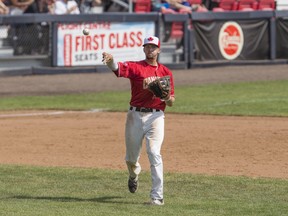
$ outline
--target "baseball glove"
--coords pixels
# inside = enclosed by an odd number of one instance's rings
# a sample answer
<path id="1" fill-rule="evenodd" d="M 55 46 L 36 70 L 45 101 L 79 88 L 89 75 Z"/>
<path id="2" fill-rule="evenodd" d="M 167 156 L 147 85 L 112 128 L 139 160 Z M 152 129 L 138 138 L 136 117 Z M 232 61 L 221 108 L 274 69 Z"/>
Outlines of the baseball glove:
<path id="1" fill-rule="evenodd" d="M 170 96 L 170 92 L 171 88 L 170 83 L 170 76 L 165 76 L 156 79 L 148 84 L 148 89 L 157 97 L 158 97 L 163 100 L 167 100 Z"/>

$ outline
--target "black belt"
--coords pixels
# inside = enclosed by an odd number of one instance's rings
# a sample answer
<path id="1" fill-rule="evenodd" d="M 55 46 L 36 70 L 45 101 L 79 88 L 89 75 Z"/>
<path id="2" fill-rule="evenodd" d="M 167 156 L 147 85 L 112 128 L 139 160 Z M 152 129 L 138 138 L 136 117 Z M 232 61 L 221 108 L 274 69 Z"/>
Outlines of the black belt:
<path id="1" fill-rule="evenodd" d="M 132 107 L 131 105 L 130 110 L 134 110 L 140 112 L 158 112 L 161 110 L 157 109 L 150 108 L 140 107 Z"/>

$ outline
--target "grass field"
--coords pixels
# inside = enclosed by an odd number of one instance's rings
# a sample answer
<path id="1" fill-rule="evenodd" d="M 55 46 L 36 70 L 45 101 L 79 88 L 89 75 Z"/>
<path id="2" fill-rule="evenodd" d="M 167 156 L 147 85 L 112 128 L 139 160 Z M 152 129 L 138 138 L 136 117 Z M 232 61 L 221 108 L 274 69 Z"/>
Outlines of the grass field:
<path id="1" fill-rule="evenodd" d="M 253 179 L 245 177 L 229 177 L 166 173 L 165 178 L 165 206 L 148 206 L 143 203 L 148 200 L 147 193 L 150 188 L 150 178 L 149 173 L 142 173 L 141 178 L 141 184 L 137 194 L 129 194 L 126 183 L 127 173 L 123 171 L 91 169 L 67 168 L 53 168 L 1 165 L 0 170 L 1 174 L 0 179 L 0 215 L 34 215 L 59 215 L 79 216 L 94 215 L 115 215 L 119 216 L 136 215 L 172 215 L 198 215 L 213 216 L 217 215 L 238 216 L 271 215 L 276 216 L 287 215 L 288 209 L 287 203 L 288 199 L 288 185 L 286 180 L 266 179 Z"/>
<path id="2" fill-rule="evenodd" d="M 210 176 L 174 173 L 165 173 L 165 206 L 157 207 L 145 206 L 144 202 L 149 200 L 148 193 L 150 189 L 150 174 L 144 172 L 140 180 L 140 188 L 138 194 L 130 194 L 127 189 L 127 171 L 93 169 L 42 167 L 7 165 L 0 165 L 0 215 L 16 216 L 35 215 L 47 216 L 56 215 L 80 216 L 85 215 L 115 215 L 119 216 L 136 215 L 183 215 L 216 216 L 221 215 L 232 216 L 247 216 L 251 215 L 276 216 L 288 215 L 288 184 L 287 179 L 256 178 L 221 176 Z M 177 100 L 175 107 L 167 109 L 168 112 L 199 114 L 266 116 L 288 116 L 288 81 L 275 81 L 273 82 L 264 82 L 233 84 L 192 86 L 176 88 Z M 106 92 L 95 94 L 21 97 L 14 97 L 0 98 L 0 110 L 56 109 L 75 110 L 106 109 L 112 111 L 126 111 L 130 92 Z"/>
<path id="3" fill-rule="evenodd" d="M 203 85 L 198 86 L 182 87 L 176 88 L 176 102 L 174 107 L 167 109 L 167 112 L 200 114 L 258 116 L 288 116 L 288 80 L 283 81 L 263 82 L 248 83 Z M 51 96 L 39 96 L 13 97 L 1 98 L 0 103 L 0 110 L 38 109 L 58 109 L 73 110 L 106 109 L 112 111 L 126 111 L 129 102 L 130 92 L 124 91 L 118 92 L 108 92 L 87 94 Z"/>

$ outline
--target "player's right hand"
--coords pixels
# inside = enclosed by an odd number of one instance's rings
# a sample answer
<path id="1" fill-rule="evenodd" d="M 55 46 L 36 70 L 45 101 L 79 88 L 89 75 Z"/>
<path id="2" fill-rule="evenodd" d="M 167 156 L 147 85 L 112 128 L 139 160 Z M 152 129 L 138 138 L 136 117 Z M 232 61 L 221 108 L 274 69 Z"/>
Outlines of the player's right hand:
<path id="1" fill-rule="evenodd" d="M 102 54 L 102 61 L 105 65 L 106 64 L 112 61 L 113 60 L 113 56 L 111 54 L 104 52 Z"/>

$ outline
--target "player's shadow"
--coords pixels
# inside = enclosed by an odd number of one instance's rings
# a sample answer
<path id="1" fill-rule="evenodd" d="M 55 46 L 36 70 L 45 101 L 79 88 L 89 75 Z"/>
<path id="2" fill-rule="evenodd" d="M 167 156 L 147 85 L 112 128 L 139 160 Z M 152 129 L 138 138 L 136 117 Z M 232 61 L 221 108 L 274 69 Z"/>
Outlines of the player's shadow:
<path id="1" fill-rule="evenodd" d="M 47 200 L 59 202 L 97 202 L 102 203 L 129 204 L 135 204 L 135 202 L 131 202 L 125 201 L 122 199 L 125 197 L 117 196 L 105 196 L 93 198 L 84 199 L 86 198 L 68 197 L 59 197 L 41 196 L 11 196 L 13 197 L 8 197 L 5 199 L 14 199 L 33 200 Z"/>

